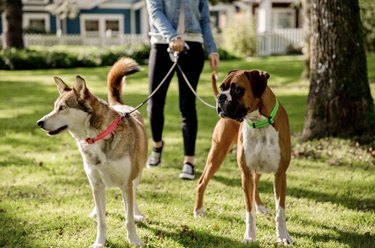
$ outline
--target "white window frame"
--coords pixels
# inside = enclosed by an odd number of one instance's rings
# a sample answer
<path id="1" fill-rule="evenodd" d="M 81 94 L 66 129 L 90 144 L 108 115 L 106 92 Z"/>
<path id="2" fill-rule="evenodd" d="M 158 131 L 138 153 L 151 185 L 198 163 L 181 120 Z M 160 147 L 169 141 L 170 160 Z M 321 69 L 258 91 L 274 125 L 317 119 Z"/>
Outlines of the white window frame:
<path id="1" fill-rule="evenodd" d="M 272 8 L 272 29 L 281 29 L 277 27 L 277 21 L 279 20 L 278 16 L 280 15 L 278 14 L 288 13 L 286 14 L 291 14 L 290 17 L 290 21 L 291 19 L 292 26 L 288 28 L 295 28 L 296 17 L 296 13 L 295 9 L 291 8 Z"/>
<path id="2" fill-rule="evenodd" d="M 124 32 L 124 15 L 122 14 L 81 14 L 80 17 L 80 27 L 81 35 L 94 35 L 97 33 L 95 32 L 90 32 L 86 31 L 85 26 L 85 21 L 88 20 L 95 20 L 99 22 L 99 30 L 97 34 L 101 36 L 105 36 L 107 30 L 105 30 L 105 21 L 110 20 L 115 20 L 119 21 L 119 29 L 118 34 L 123 34 Z M 117 35 L 117 32 L 112 31 L 112 35 Z"/>
<path id="3" fill-rule="evenodd" d="M 44 19 L 45 23 L 45 30 L 46 32 L 50 32 L 50 15 L 46 13 L 24 13 L 23 16 L 23 23 L 22 25 L 24 29 L 29 27 L 30 21 L 32 19 Z"/>
<path id="4" fill-rule="evenodd" d="M 49 3 L 49 0 L 44 0 L 40 1 L 34 0 L 23 0 L 21 1 L 25 4 L 45 4 Z"/>

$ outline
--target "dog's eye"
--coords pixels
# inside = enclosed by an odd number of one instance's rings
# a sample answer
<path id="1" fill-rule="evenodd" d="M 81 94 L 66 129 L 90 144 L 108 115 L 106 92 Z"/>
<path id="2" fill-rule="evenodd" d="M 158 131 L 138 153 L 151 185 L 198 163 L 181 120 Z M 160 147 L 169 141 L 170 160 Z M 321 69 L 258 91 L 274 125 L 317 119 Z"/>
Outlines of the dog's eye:
<path id="1" fill-rule="evenodd" d="M 234 92 L 237 94 L 239 94 L 243 91 L 241 89 L 237 87 L 237 88 L 234 89 Z"/>
<path id="2" fill-rule="evenodd" d="M 238 87 L 232 87 L 231 90 L 234 94 L 239 95 L 241 95 L 243 93 L 243 89 L 242 88 L 237 86 Z"/>
<path id="3" fill-rule="evenodd" d="M 60 111 L 64 110 L 66 107 L 67 106 L 61 105 L 60 104 L 59 111 Z"/>

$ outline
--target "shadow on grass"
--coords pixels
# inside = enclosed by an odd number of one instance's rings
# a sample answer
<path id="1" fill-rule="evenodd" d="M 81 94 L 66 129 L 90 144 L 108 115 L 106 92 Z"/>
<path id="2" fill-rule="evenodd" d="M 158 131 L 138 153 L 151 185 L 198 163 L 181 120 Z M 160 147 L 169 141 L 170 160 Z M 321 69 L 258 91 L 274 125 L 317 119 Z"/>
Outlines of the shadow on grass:
<path id="1" fill-rule="evenodd" d="M 32 238 L 30 234 L 30 230 L 28 230 L 26 221 L 15 217 L 14 215 L 7 210 L 1 206 L 1 201 L 0 204 L 0 247 L 35 247 L 32 242 L 31 243 Z"/>
<path id="2" fill-rule="evenodd" d="M 300 220 L 303 224 L 305 226 L 319 227 L 323 231 L 327 231 L 327 234 L 313 233 L 302 233 L 294 232 L 290 234 L 295 237 L 300 237 L 304 239 L 312 240 L 315 243 L 319 242 L 324 243 L 331 241 L 336 241 L 336 242 L 345 244 L 348 247 L 355 248 L 359 247 L 363 248 L 367 248 L 374 247 L 375 241 L 375 237 L 370 232 L 362 234 L 356 233 L 354 228 L 353 232 L 350 232 L 342 230 L 338 227 L 325 225 L 318 222 L 304 219 L 305 220 Z M 334 234 L 331 233 L 334 232 Z"/>
<path id="3" fill-rule="evenodd" d="M 155 237 L 149 237 L 151 243 L 153 239 L 171 239 L 177 242 L 184 247 L 259 247 L 258 242 L 250 246 L 249 245 L 245 245 L 238 241 L 233 240 L 220 236 L 213 235 L 208 232 L 193 229 L 187 225 L 175 226 L 167 226 L 163 231 L 163 229 L 151 226 L 152 225 L 156 224 L 159 226 L 163 226 L 163 223 L 151 223 L 153 224 L 137 223 L 139 227 L 147 229 L 153 232 Z M 152 245 L 148 247 L 153 247 Z"/>
<path id="4" fill-rule="evenodd" d="M 330 194 L 322 192 L 319 192 L 304 188 L 300 188 L 292 187 L 288 186 L 287 191 L 287 195 L 289 195 L 298 198 L 306 198 L 317 202 L 337 204 L 356 211 L 375 211 L 375 199 L 361 199 L 354 197 L 355 193 L 353 196 L 339 196 L 335 194 Z M 336 186 L 331 186 L 334 187 Z"/>

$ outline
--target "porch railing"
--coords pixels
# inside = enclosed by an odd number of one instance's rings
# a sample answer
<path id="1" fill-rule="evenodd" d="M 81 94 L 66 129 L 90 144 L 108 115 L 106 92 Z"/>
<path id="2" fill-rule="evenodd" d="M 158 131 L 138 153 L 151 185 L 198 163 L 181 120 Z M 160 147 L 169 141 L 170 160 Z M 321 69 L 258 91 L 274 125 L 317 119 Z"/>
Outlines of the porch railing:
<path id="1" fill-rule="evenodd" d="M 56 45 L 95 46 L 103 47 L 115 45 L 129 46 L 149 44 L 149 39 L 147 35 L 141 34 L 125 34 L 113 36 L 66 35 L 44 34 L 25 34 L 24 37 L 25 46 L 45 46 L 47 47 Z M 259 33 L 257 39 L 257 55 L 261 56 L 275 54 L 285 54 L 289 48 L 303 47 L 303 33 L 302 29 L 277 29 L 267 33 Z M 216 38 L 218 39 L 218 45 L 221 46 L 219 41 L 222 37 L 219 34 Z M 1 34 L 0 36 L 0 42 L 1 40 Z"/>
<path id="2" fill-rule="evenodd" d="M 258 34 L 257 45 L 257 55 L 283 54 L 287 53 L 288 49 L 302 48 L 303 44 L 304 37 L 302 29 L 276 29 L 272 31 L 267 33 L 262 33 Z"/>
<path id="3" fill-rule="evenodd" d="M 143 35 L 135 34 L 126 34 L 113 36 L 83 35 L 66 35 L 44 34 L 23 34 L 24 42 L 26 47 L 33 46 L 45 46 L 47 47 L 57 45 L 87 46 L 96 46 L 103 47 L 115 45 L 130 46 L 137 45 L 148 44 L 149 40 L 147 36 Z"/>

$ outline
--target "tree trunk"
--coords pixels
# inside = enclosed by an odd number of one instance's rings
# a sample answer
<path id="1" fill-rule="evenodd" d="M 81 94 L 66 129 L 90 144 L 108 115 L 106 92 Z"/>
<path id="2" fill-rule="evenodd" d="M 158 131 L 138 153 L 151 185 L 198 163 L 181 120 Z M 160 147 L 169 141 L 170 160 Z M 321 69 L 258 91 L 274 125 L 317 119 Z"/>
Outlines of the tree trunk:
<path id="1" fill-rule="evenodd" d="M 310 47 L 311 31 L 310 16 L 311 10 L 310 12 L 311 6 L 311 0 L 303 0 L 302 2 L 303 16 L 303 23 L 304 43 L 303 51 L 304 57 L 304 68 L 301 77 L 304 80 L 308 80 L 310 77 Z"/>
<path id="2" fill-rule="evenodd" d="M 4 15 L 5 15 L 3 35 L 3 49 L 8 49 L 12 47 L 17 48 L 24 48 L 24 44 L 22 34 L 23 34 L 22 27 L 22 0 L 5 0 L 5 4 Z"/>
<path id="3" fill-rule="evenodd" d="M 308 96 L 302 140 L 307 140 L 329 136 L 355 136 L 366 135 L 369 131 L 369 115 L 373 110 L 373 100 L 370 91 L 367 73 L 367 66 L 360 20 L 358 0 L 312 0 L 311 9 L 311 62 L 310 88 Z"/>

